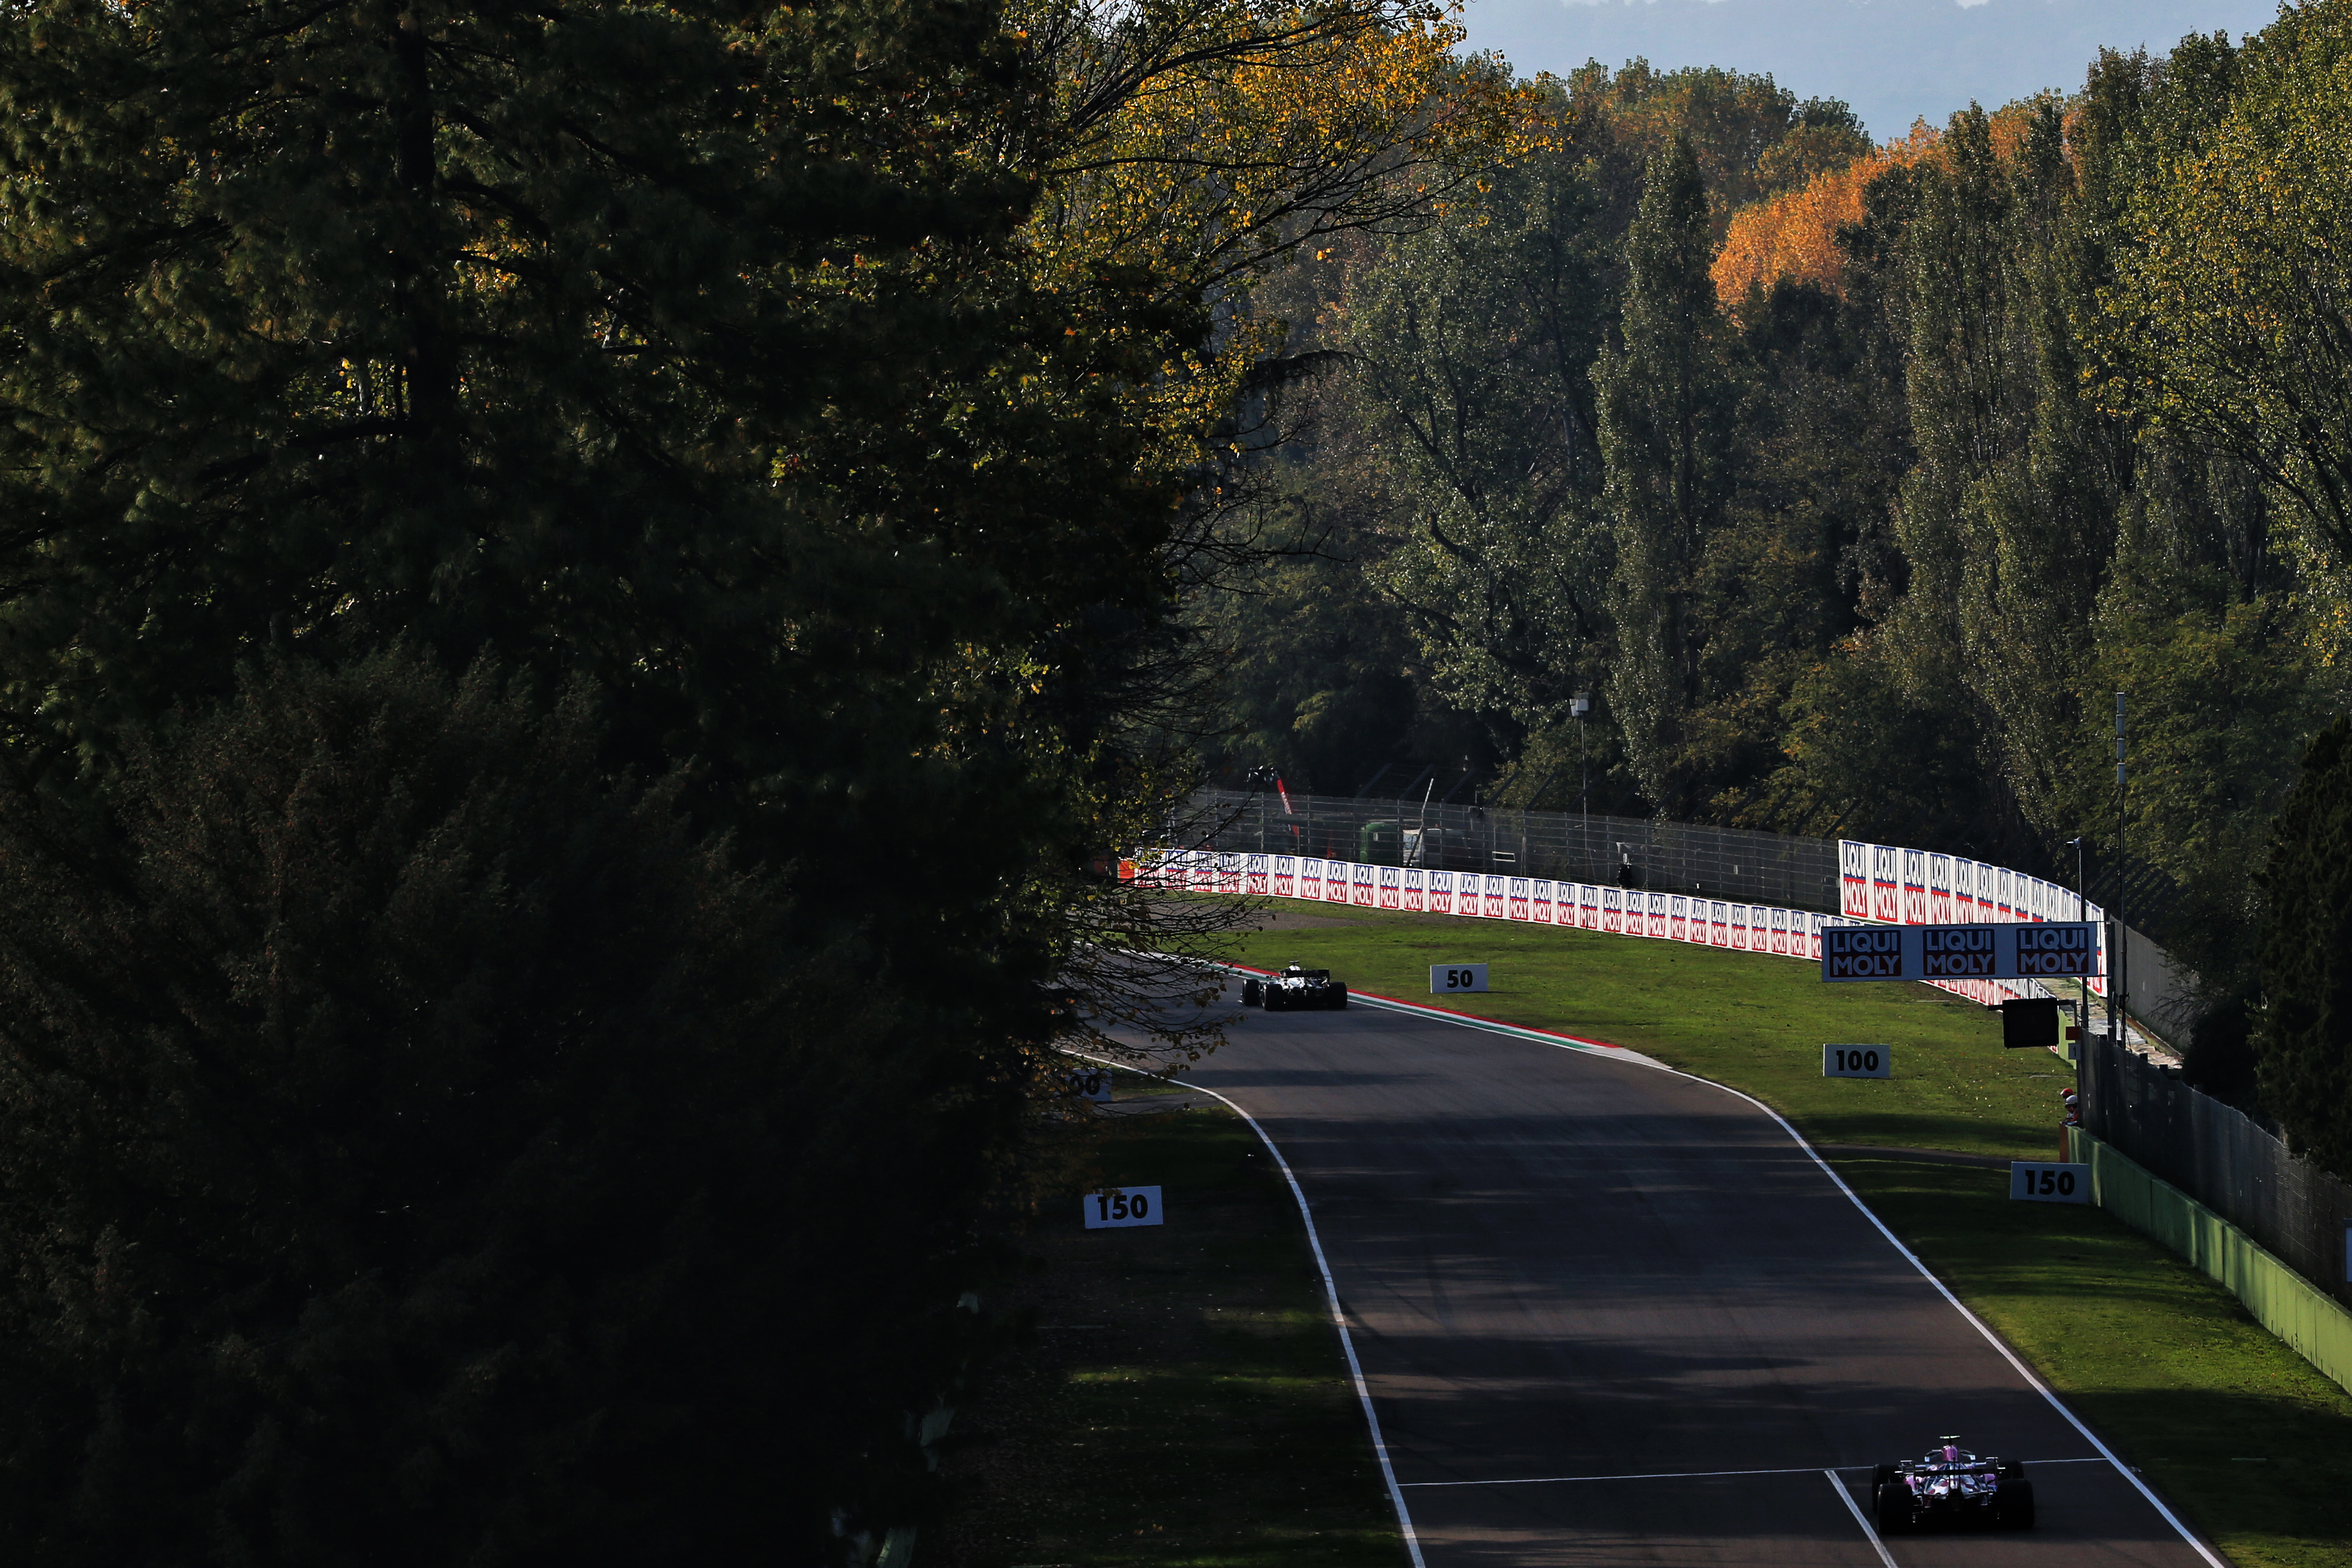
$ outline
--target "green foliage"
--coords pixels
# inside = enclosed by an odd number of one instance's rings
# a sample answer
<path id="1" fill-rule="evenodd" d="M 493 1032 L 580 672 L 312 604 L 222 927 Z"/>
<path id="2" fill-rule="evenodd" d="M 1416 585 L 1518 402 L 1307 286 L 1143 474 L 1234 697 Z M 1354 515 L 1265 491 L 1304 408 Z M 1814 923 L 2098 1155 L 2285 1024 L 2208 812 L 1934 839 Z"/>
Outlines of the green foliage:
<path id="1" fill-rule="evenodd" d="M 112 1297 L 79 1349 L 47 1319 L 12 1442 L 19 1545 L 112 1561 L 369 1555 L 506 1560 L 825 1552 L 835 1509 L 855 1531 L 920 1515 L 922 1462 L 906 1427 L 951 1381 L 965 1331 L 950 1304 L 980 1280 L 1042 1045 L 1118 990 L 1121 953 L 1159 942 L 1152 903 L 1106 884 L 1096 866 L 1150 830 L 1187 762 L 1164 728 L 1196 672 L 1169 612 L 1221 499 L 1204 481 L 1235 426 L 1255 339 L 1223 334 L 1209 295 L 1326 221 L 1341 230 L 1400 205 L 1388 176 L 1461 174 L 1506 95 L 1435 125 L 1417 113 L 1451 57 L 1412 6 L 1335 12 L 1295 27 L 1207 5 L 1141 18 L 1212 48 L 1127 57 L 1090 83 L 1048 79 L 1117 30 L 1087 6 L 1027 7 L 1016 36 L 994 5 L 315 7 L 31 0 L 0 43 L 0 735 L 25 850 L 13 925 L 20 982 L 64 1011 L 29 1015 L 27 1051 L 107 1050 L 116 1145 L 69 1121 L 65 1077 L 24 1099 L 23 1224 L 56 1217 L 58 1300 L 152 1287 L 173 1317 Z M 336 679 L 382 684 L 387 740 L 433 741 L 430 681 L 372 661 L 407 647 L 599 694 L 605 726 L 451 731 L 430 776 L 446 795 L 474 772 L 498 810 L 419 828 L 395 808 L 397 753 L 345 736 Z M 1278 121 L 1301 155 L 1227 183 L 1271 222 L 1243 243 L 1117 257 L 1104 193 L 1202 121 L 1121 114 L 1179 75 L 1220 134 Z M 593 854 L 647 857 L 598 792 L 631 768 L 665 781 L 644 833 L 727 834 L 759 873 L 708 910 L 661 885 L 593 881 Z M 266 853 L 172 861 L 170 825 L 229 834 L 232 798 L 249 834 L 326 835 L 306 808 L 357 814 L 334 831 L 380 850 L 278 867 L 319 918 L 262 941 Z M 306 934 L 326 944 L 284 973 L 314 1034 L 247 1039 L 225 965 L 264 974 Z M 674 1087 L 712 1118 L 699 1150 L 667 1085 L 608 1106 L 562 1072 L 613 1066 L 611 1094 L 655 1075 L 629 1049 L 700 1050 Z M 495 931 L 491 854 L 546 882 L 549 906 Z M 411 1071 L 400 1011 L 370 986 L 413 997 L 460 1035 Z M 449 884 L 445 944 L 403 899 L 404 855 Z M 1338 95 L 1358 156 L 1334 172 L 1302 127 Z M 493 1118 L 440 1193 L 403 1195 L 476 1115 Z M 310 1052 L 331 1084 L 271 1071 L 269 1050 Z M 220 1243 L 163 1234 L 180 1194 Z M 1202 217 L 1192 165 L 1160 209 Z M 403 1228 L 432 1199 L 431 1254 Z M 345 772 L 297 766 L 306 735 Z M 882 1212 L 928 1215 L 912 1233 L 882 1235 Z M 173 795 L 174 767 L 219 796 Z M 284 1146 L 282 1193 L 256 1173 Z M 610 1259 L 582 1239 L 610 1219 Z"/>
<path id="2" fill-rule="evenodd" d="M 1716 315 L 1705 190 L 1690 142 L 1679 135 L 1649 163 L 1641 206 L 1626 243 L 1628 279 L 1622 316 L 1622 349 L 1604 352 L 1594 374 L 1616 563 L 1612 606 L 1619 634 L 1610 693 L 1633 765 L 1654 795 L 1660 794 L 1695 685 L 1692 652 L 1701 635 L 1694 618 L 1689 580 L 1709 534 L 1717 527 L 1732 483 L 1730 389 Z"/>
<path id="3" fill-rule="evenodd" d="M 1378 562 L 1374 583 L 1404 609 L 1434 684 L 1455 706 L 1538 727 L 1564 714 L 1569 694 L 1590 680 L 1605 617 L 1601 594 L 1610 574 L 1609 540 L 1594 503 L 1601 474 L 1590 367 L 1606 314 L 1610 234 L 1604 199 L 1589 166 L 1605 149 L 1574 138 L 1496 178 L 1475 224 L 1444 225 L 1396 242 L 1350 295 L 1336 341 L 1352 358 L 1353 416 L 1368 428 L 1402 540 Z"/>
<path id="4" fill-rule="evenodd" d="M 940 511 L 924 463 L 844 463 L 903 418 L 911 440 L 955 438 L 990 475 L 986 412 L 923 396 L 917 384 L 979 375 L 1006 335 L 959 301 L 912 293 L 897 258 L 979 256 L 1023 215 L 1022 184 L 956 158 L 1007 94 L 985 12 L 662 10 L 488 6 L 446 14 L 160 5 L 131 12 L 42 5 L 0 41 L 0 99 L 8 117 L 0 291 L 10 558 L 5 692 L 19 730 L 99 747 L 112 715 L 153 710 L 159 695 L 224 687 L 232 662 L 267 637 L 360 647 L 398 632 L 464 657 L 487 641 L 548 666 L 591 670 L 662 710 L 644 722 L 712 729 L 791 622 L 793 665 L 871 667 L 869 617 L 842 618 L 786 580 L 829 576 L 833 594 L 887 605 L 916 586 L 952 593 L 934 569 L 883 569 L 849 520 L 881 507 L 931 522 L 898 543 L 924 563 L 970 525 L 971 502 Z M 921 86 L 933 111 L 886 114 Z M 911 605 L 890 631 L 926 637 Z M 1047 552 L 1002 564 L 1053 573 Z"/>
<path id="5" fill-rule="evenodd" d="M 2224 44 L 2201 41 L 2189 54 L 2180 100 L 2146 159 L 2146 180 L 2123 221 L 2132 243 L 2119 251 L 2115 283 L 2100 300 L 2116 363 L 2106 387 L 2111 400 L 2231 456 L 2263 474 L 2319 546 L 2341 562 L 2352 553 L 2352 279 L 2340 240 L 2352 216 L 2352 183 L 2343 154 L 2342 126 L 2352 112 L 2352 12 L 2339 3 L 2287 9 L 2234 60 Z"/>
<path id="6" fill-rule="evenodd" d="M 2254 936 L 2262 920 L 2263 890 L 2247 871 L 2262 861 L 2273 816 L 2292 781 L 2304 741 L 2326 721 L 2330 685 L 2319 681 L 2305 653 L 2308 635 L 2300 616 L 2271 596 L 2215 608 L 2195 607 L 2168 619 L 2119 612 L 2103 627 L 2105 686 L 2131 692 L 2133 762 L 2129 822 L 2136 855 L 2170 874 L 2181 891 L 2168 936 L 2177 956 L 2195 971 L 2218 1006 L 2253 985 Z M 2105 736 L 2086 731 L 2077 745 L 2086 751 Z"/>
<path id="7" fill-rule="evenodd" d="M 16 1265 L 0 1305 L 2 1532 L 13 1559 L 36 1564 L 356 1560 L 606 1563 L 824 1551 L 828 1510 L 919 1508 L 922 1464 L 897 1414 L 927 1404 L 952 1340 L 919 1332 L 918 1302 L 943 1318 L 961 1268 L 929 1247 L 865 1247 L 877 1213 L 963 1231 L 981 1212 L 958 1138 L 926 1135 L 943 1106 L 973 1096 L 1011 1115 L 1002 1067 L 910 1031 L 857 975 L 872 955 L 795 945 L 782 889 L 686 825 L 676 777 L 650 786 L 601 780 L 593 697 L 579 683 L 550 709 L 482 663 L 460 682 L 396 653 L 336 674 L 294 660 L 248 667 L 231 704 L 131 736 L 101 811 L 77 812 L 10 779 L 0 792 L 0 1230 Z"/>
<path id="8" fill-rule="evenodd" d="M 1395 605 L 1370 590 L 1355 552 L 1378 546 L 1377 539 L 1326 537 L 1322 552 L 1265 564 L 1251 574 L 1246 585 L 1209 597 L 1201 609 L 1204 635 L 1233 651 L 1221 684 L 1226 703 L 1222 750 L 1229 772 L 1271 765 L 1293 791 L 1347 795 L 1400 754 L 1418 754 L 1430 737 L 1419 722 L 1422 689 L 1412 679 L 1412 645 Z"/>
<path id="9" fill-rule="evenodd" d="M 11 220 L 0 228 L 0 501 L 16 522 L 0 542 L 0 709 L 28 766 L 75 754 L 102 772 L 121 722 L 227 689 L 234 664 L 265 643 L 337 659 L 410 638 L 459 665 L 485 647 L 551 679 L 583 673 L 611 694 L 614 754 L 655 766 L 697 757 L 693 808 L 825 880 L 857 873 L 900 882 L 952 853 L 976 889 L 1008 892 L 1048 861 L 1084 864 L 1095 827 L 1068 775 L 1092 766 L 1128 667 L 1152 655 L 1178 485 L 1116 389 L 1153 379 L 1168 342 L 1205 330 L 1205 315 L 1134 276 L 1051 297 L 1026 291 L 1013 247 L 1034 186 L 997 158 L 971 156 L 1024 100 L 1007 40 L 986 8 L 493 7 L 403 13 L 165 5 L 124 13 L 57 0 L 0 37 L 0 185 Z M 944 986 L 1030 1016 L 1049 937 L 973 897 L 946 913 L 878 902 L 857 917 L 906 912 Z"/>
<path id="10" fill-rule="evenodd" d="M 2263 999 L 2255 1030 L 2260 1096 L 2296 1151 L 2343 1177 L 2352 1178 L 2352 718 L 2339 717 L 2310 744 L 2300 776 L 2278 814 L 2263 879 L 2266 908 L 2260 957 Z"/>

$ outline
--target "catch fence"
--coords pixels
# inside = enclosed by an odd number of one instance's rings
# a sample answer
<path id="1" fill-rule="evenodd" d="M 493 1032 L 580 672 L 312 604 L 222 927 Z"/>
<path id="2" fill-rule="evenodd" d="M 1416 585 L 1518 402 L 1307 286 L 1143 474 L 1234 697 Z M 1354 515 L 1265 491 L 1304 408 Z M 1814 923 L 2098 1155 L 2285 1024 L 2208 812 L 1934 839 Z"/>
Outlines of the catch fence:
<path id="1" fill-rule="evenodd" d="M 2246 1114 L 2189 1086 L 2179 1074 L 2094 1036 L 2085 1042 L 2078 1105 L 2085 1129 L 2152 1173 L 2211 1209 L 2340 1304 L 2352 1309 L 2352 1283 L 2347 1283 L 2347 1226 L 2352 1226 L 2352 1186 L 2291 1152 L 2284 1142 Z"/>
<path id="2" fill-rule="evenodd" d="M 1192 795 L 1182 819 L 1171 824 L 1165 842 L 1190 847 L 1316 857 L 1369 864 L 1550 879 L 1832 912 L 1839 909 L 1839 858 L 1836 841 L 1617 816 L 1370 799 L 1205 788 Z"/>

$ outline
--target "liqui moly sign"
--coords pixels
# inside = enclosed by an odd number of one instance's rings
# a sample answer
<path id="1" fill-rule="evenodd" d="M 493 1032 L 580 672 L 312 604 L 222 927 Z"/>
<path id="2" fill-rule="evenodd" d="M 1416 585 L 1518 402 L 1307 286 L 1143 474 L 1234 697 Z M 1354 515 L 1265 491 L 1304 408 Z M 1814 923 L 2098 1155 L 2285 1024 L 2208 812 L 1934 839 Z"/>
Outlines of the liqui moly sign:
<path id="1" fill-rule="evenodd" d="M 2011 979 L 2094 976 L 2100 973 L 2098 928 L 2095 922 L 2050 922 L 2046 923 L 1894 926 L 1824 926 L 1821 932 L 1823 981 Z"/>

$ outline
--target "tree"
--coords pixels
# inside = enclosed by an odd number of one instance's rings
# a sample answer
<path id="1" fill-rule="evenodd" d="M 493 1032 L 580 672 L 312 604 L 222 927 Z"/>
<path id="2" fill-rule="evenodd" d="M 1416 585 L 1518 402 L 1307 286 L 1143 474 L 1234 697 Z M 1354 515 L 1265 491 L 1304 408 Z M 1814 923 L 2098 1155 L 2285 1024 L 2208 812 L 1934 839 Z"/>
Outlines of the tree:
<path id="1" fill-rule="evenodd" d="M 2310 743 L 2297 780 L 2276 819 L 2263 882 L 2267 903 L 2260 955 L 2263 997 L 2254 1029 L 2262 1103 L 2284 1127 L 2292 1148 L 2339 1175 L 2352 1180 L 2352 719 L 2339 717 Z"/>
<path id="2" fill-rule="evenodd" d="M 1154 944 L 1153 903 L 1107 879 L 1106 859 L 1151 830 L 1184 759 L 1155 722 L 1181 694 L 1173 607 L 1253 355 L 1227 356 L 1212 291 L 1415 166 L 1422 85 L 1455 70 L 1443 44 L 1385 7 L 1284 26 L 1236 6 L 1193 7 L 1244 44 L 1203 57 L 1184 45 L 1114 73 L 1109 143 L 1089 143 L 1066 112 L 1068 83 L 986 4 L 480 5 L 332 8 L 33 0 L 0 36 L 0 745 L 54 810 L 89 809 L 163 715 L 231 700 L 238 668 L 267 653 L 341 670 L 412 644 L 460 668 L 483 653 L 549 687 L 584 679 L 605 702 L 594 771 L 657 775 L 699 833 L 725 830 L 750 864 L 821 892 L 742 911 L 757 952 L 701 923 L 681 964 L 769 963 L 799 976 L 853 961 L 915 1056 L 895 1058 L 890 1158 L 948 1194 L 912 1232 L 886 1236 L 831 1198 L 860 1166 L 841 1155 L 809 1213 L 830 1230 L 772 1257 L 746 1225 L 678 1264 L 688 1279 L 731 1249 L 759 1287 L 784 1255 L 844 1315 L 782 1331 L 743 1383 L 812 1444 L 788 1462 L 764 1435 L 709 1461 L 699 1483 L 740 1506 L 747 1464 L 799 1475 L 772 1532 L 814 1556 L 834 1509 L 858 1528 L 919 1517 L 920 1457 L 903 1427 L 940 1395 L 998 1226 L 982 1221 L 1022 1154 L 1021 1106 L 1089 1001 L 1073 959 Z M 776 1197 L 873 1113 L 857 1005 L 843 1003 L 842 1054 L 795 1081 L 802 1100 L 740 1186 Z M 1192 197 L 1226 177 L 1269 221 L 1242 247 L 1118 256 L 1117 172 Z M 612 1550 L 676 1552 L 743 1522 L 740 1506 L 654 1548 L 637 1529 L 695 1495 L 640 1448 L 602 1450 L 580 1433 L 613 1507 Z M 1293 127 L 1285 158 L 1166 180 L 1160 154 L 1226 112 Z M 316 1419 L 361 1430 L 394 1398 L 428 1399 L 447 1368 L 423 1352 L 313 1392 Z M 541 1005 L 590 1019 L 633 971 L 604 933 L 611 971 L 545 969 Z M 184 1366 L 145 1386 L 144 1442 L 215 1395 Z M 1345 108 L 1355 151 L 1335 174 L 1292 121 Z M 582 1363 L 549 1371 L 544 1408 L 583 1415 L 603 1373 Z M 275 1255 L 256 1239 L 204 1288 L 274 1291 Z M 297 1137 L 257 1071 L 220 1089 L 276 1136 Z M 684 1355 L 741 1342 L 679 1308 L 666 1321 Z M 183 969 L 240 939 L 226 913 L 168 954 Z M 397 1268 L 399 1236 L 352 1234 L 353 1269 Z M 202 1453 L 155 1459 L 184 1501 L 202 1492 Z M 287 1479 L 285 1529 L 342 1529 Z M 67 953 L 26 951 L 30 986 L 97 942 L 79 927 Z M 547 833 L 596 804 L 584 783 L 546 800 Z M 152 1529 L 188 1541 L 197 1504 L 173 1502 Z M 383 1031 L 347 1042 L 356 1061 L 400 1047 Z M 588 1224 L 598 1189 L 551 1195 Z M 1087 982 L 1119 1017 L 1115 963 Z M 627 1326 L 580 1319 L 622 1355 Z M 541 1453 L 549 1487 L 571 1486 L 566 1458 Z M 449 1500 L 450 1531 L 480 1520 Z"/>
<path id="3" fill-rule="evenodd" d="M 1164 338 L 1072 331 L 1050 300 L 1024 295 L 1010 255 L 1034 188 L 1024 173 L 978 153 L 1023 101 L 1017 63 L 990 9 L 503 6 L 392 12 L 171 5 L 98 11 L 58 0 L 0 37 L 6 225 L 0 228 L 0 702 L 26 766 L 75 759 L 101 773 L 124 723 L 227 691 L 236 662 L 269 644 L 337 660 L 410 638 L 459 665 L 486 647 L 551 680 L 583 673 L 610 693 L 614 757 L 661 770 L 695 756 L 691 806 L 763 859 L 794 858 L 815 880 L 905 887 L 951 858 L 967 882 L 956 897 L 804 906 L 816 942 L 862 921 L 884 948 L 922 952 L 945 1015 L 1049 1027 L 1050 921 L 1010 931 L 991 897 L 1097 848 L 1065 772 L 1094 749 L 1098 692 L 1161 607 L 1179 476 L 1139 460 L 1145 445 L 1112 388 L 1151 382 Z M 1149 305 L 1162 334 L 1198 320 Z"/>
<path id="4" fill-rule="evenodd" d="M 7 332 L 8 708 L 21 733 L 102 747 L 104 724 L 226 683 L 234 661 L 266 640 L 341 647 L 404 635 L 467 656 L 484 642 L 624 685 L 656 731 L 683 721 L 711 733 L 786 619 L 806 652 L 853 652 L 860 632 L 824 616 L 817 573 L 843 590 L 880 567 L 848 520 L 880 500 L 922 497 L 921 468 L 882 494 L 838 467 L 898 414 L 939 435 L 945 412 L 916 384 L 973 379 L 1007 344 L 970 298 L 909 293 L 906 260 L 986 251 L 1024 215 L 1024 183 L 957 153 L 1009 92 L 986 13 L 588 7 L 331 12 L 161 5 L 131 13 L 45 5 L 0 43 L 9 223 L 0 250 L 0 322 Z M 951 545 L 961 508 L 904 545 Z"/>
<path id="5" fill-rule="evenodd" d="M 928 1408 L 956 1352 L 925 1321 L 945 1319 L 966 1268 L 933 1245 L 866 1246 L 879 1212 L 970 1241 L 989 1199 L 964 1177 L 972 1098 L 1017 1117 L 1018 1083 L 961 1046 L 907 1029 L 871 981 L 871 953 L 796 948 L 783 886 L 693 831 L 678 811 L 681 780 L 605 783 L 593 695 L 577 680 L 551 706 L 485 662 L 456 682 L 398 652 L 337 672 L 284 658 L 249 664 L 224 710 L 168 719 L 125 739 L 121 771 L 95 813 L 0 782 L 0 1234 L 16 1265 L 0 1299 L 0 1482 L 8 1552 L 22 1563 L 409 1561 L 574 1563 L 835 1552 L 825 1520 L 919 1512 L 924 1464 L 901 1412 Z"/>
<path id="6" fill-rule="evenodd" d="M 2254 468 L 2284 500 L 2319 552 L 2340 566 L 2352 557 L 2352 274 L 2340 242 L 2352 213 L 2352 175 L 2346 170 L 2340 129 L 2352 106 L 2345 63 L 2352 49 L 2352 15 L 2340 4 L 2289 9 L 2236 58 L 2224 40 L 2188 40 L 2181 52 L 2186 88 L 2170 98 L 2199 100 L 2197 109 L 2175 109 L 2149 147 L 2145 183 L 2131 203 L 2112 287 L 2102 296 L 2113 362 L 2104 395 Z"/>
<path id="7" fill-rule="evenodd" d="M 1523 731 L 1558 721 L 1571 692 L 1591 680 L 1607 628 L 1603 595 L 1610 544 L 1596 502 L 1601 477 L 1590 370 L 1612 306 L 1612 228 L 1588 165 L 1609 152 L 1606 125 L 1572 118 L 1556 99 L 1559 140 L 1496 176 L 1474 212 L 1392 243 L 1335 309 L 1331 342 L 1349 355 L 1349 405 L 1341 412 L 1365 430 L 1399 541 L 1371 569 L 1375 584 L 1403 609 L 1435 688 L 1462 710 L 1498 716 Z"/>
<path id="8" fill-rule="evenodd" d="M 1694 654 L 1701 631 L 1692 619 L 1690 576 L 1727 499 L 1732 481 L 1731 396 L 1717 323 L 1706 194 L 1690 142 L 1679 136 L 1649 162 L 1639 213 L 1625 242 L 1628 276 L 1622 321 L 1622 348 L 1604 351 L 1595 370 L 1600 437 L 1617 560 L 1612 606 L 1617 636 L 1610 693 L 1632 763 L 1654 799 L 1664 800 L 1684 719 L 1696 691 Z"/>
<path id="9" fill-rule="evenodd" d="M 1677 135 L 1687 139 L 1710 196 L 1712 237 L 1719 242 L 1734 213 L 1759 198 L 1803 185 L 1817 174 L 1869 153 L 1871 144 L 1846 102 L 1822 99 L 1800 100 L 1770 78 L 1715 67 L 1693 67 L 1661 72 L 1638 58 L 1612 75 L 1597 61 L 1590 61 L 1570 79 L 1579 107 L 1606 116 L 1643 161 L 1666 148 Z"/>

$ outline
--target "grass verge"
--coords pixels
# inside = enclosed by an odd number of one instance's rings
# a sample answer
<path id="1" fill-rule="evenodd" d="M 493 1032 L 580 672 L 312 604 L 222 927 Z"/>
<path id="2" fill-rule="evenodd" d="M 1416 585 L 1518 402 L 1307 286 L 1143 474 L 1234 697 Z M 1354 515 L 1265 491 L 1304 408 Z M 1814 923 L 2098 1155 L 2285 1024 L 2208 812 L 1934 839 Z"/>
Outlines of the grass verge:
<path id="1" fill-rule="evenodd" d="M 2257 1324 L 2230 1293 L 2100 1210 L 2008 1201 L 2005 1171 L 1832 1153 L 1833 1163 L 1866 1205 L 2210 1540 L 2246 1568 L 2352 1568 L 2352 1398 Z M 1429 965 L 1487 962 L 1493 993 L 1444 999 L 1444 1006 L 1622 1045 L 1750 1094 L 1776 1108 L 1817 1145 L 1948 1151 L 2008 1158 L 2049 1158 L 2056 1150 L 2057 1095 L 2073 1070 L 2048 1051 L 2004 1052 L 1995 1015 L 1926 986 L 1882 984 L 1826 985 L 1805 963 L 1594 933 L 1321 906 L 1310 920 L 1245 937 L 1235 958 L 1263 968 L 1295 961 L 1330 968 L 1352 987 L 1408 999 L 1427 998 Z M 1892 1045 L 1895 1077 L 1886 1081 L 1822 1079 L 1822 1043 Z"/>
<path id="2" fill-rule="evenodd" d="M 1168 1222 L 1160 1227 L 1084 1231 L 1076 1191 L 1041 1217 L 1030 1241 L 1037 1268 L 1020 1289 L 1034 1328 L 1024 1348 L 1001 1363 L 964 1405 L 945 1470 L 961 1496 L 950 1521 L 919 1543 L 921 1568 L 1012 1568 L 1024 1564 L 1125 1568 L 1401 1568 L 1404 1554 L 1293 1199 L 1254 1133 L 1224 1107 L 1190 1096 L 1191 1108 L 1106 1119 L 1094 1154 L 1104 1183 L 1161 1185 Z M 1168 1102 L 1163 1087 L 1120 1074 L 1120 1100 Z"/>

